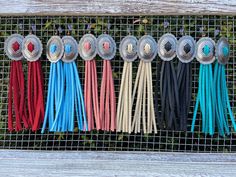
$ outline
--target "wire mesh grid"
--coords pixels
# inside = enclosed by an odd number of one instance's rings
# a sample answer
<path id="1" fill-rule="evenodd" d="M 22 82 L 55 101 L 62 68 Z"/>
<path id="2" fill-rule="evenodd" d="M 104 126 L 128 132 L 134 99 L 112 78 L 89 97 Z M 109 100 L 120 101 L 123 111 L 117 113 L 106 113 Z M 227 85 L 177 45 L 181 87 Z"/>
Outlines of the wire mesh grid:
<path id="1" fill-rule="evenodd" d="M 82 132 L 75 129 L 75 133 L 52 133 L 47 131 L 43 134 L 26 130 L 19 132 L 8 132 L 7 127 L 7 97 L 8 89 L 10 61 L 4 53 L 4 42 L 7 37 L 15 32 L 25 36 L 31 32 L 37 35 L 42 41 L 44 48 L 44 52 L 41 58 L 45 79 L 45 99 L 47 94 L 47 83 L 49 74 L 50 64 L 45 55 L 45 47 L 48 40 L 57 31 L 59 35 L 63 36 L 69 33 L 78 41 L 85 33 L 92 33 L 97 36 L 103 33 L 108 33 L 114 38 L 118 46 L 124 36 L 131 34 L 139 38 L 145 34 L 152 35 L 156 41 L 164 34 L 169 32 L 175 35 L 178 39 L 183 35 L 191 35 L 197 40 L 203 35 L 211 37 L 216 41 L 220 36 L 225 36 L 229 39 L 231 51 L 230 60 L 227 66 L 227 81 L 231 103 L 234 112 L 236 112 L 236 103 L 235 99 L 236 84 L 235 80 L 236 68 L 235 56 L 235 25 L 236 21 L 235 17 L 221 16 L 127 16 L 123 17 L 93 16 L 89 17 L 85 16 L 60 16 L 52 17 L 29 16 L 25 17 L 0 17 L 0 110 L 1 114 L 0 121 L 0 149 L 23 149 L 46 150 L 102 150 L 125 151 L 153 151 L 198 152 L 236 152 L 236 135 L 233 133 L 226 137 L 220 137 L 217 133 L 213 136 L 207 136 L 201 133 L 200 127 L 201 121 L 201 117 L 199 113 L 195 133 L 187 132 L 163 130 L 158 130 L 158 134 L 132 134 L 101 131 Z M 188 131 L 190 128 L 193 110 L 198 86 L 198 74 L 199 64 L 196 61 L 192 62 L 193 82 L 191 107 L 188 119 Z M 114 80 L 115 84 L 116 96 L 118 95 L 122 72 L 123 62 L 118 52 L 112 63 Z M 160 58 L 158 57 L 152 62 L 153 86 L 155 91 L 155 83 L 159 82 L 156 78 L 159 71 L 157 68 L 161 63 Z M 84 82 L 84 62 L 78 56 L 77 63 L 82 83 Z M 101 82 L 102 66 L 102 60 L 97 56 L 97 64 L 99 83 Z M 27 65 L 25 60 L 23 63 L 25 74 L 27 71 Z M 133 66 L 136 71 L 139 61 L 135 61 Z M 133 80 L 135 80 L 136 73 L 134 71 L 133 76 Z M 179 60 L 175 59 L 176 63 Z"/>

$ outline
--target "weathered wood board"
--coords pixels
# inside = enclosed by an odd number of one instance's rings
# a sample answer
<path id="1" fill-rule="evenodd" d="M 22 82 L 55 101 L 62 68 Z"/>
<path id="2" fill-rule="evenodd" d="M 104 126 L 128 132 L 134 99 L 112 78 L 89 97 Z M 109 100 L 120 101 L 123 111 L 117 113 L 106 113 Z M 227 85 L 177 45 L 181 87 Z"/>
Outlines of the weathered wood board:
<path id="1" fill-rule="evenodd" d="M 61 176 L 102 176 L 106 177 L 131 176 L 142 177 L 146 176 L 150 177 L 155 176 L 165 177 L 170 176 L 188 177 L 195 176 L 201 177 L 212 176 L 229 176 L 236 177 L 236 154 L 210 154 L 178 153 L 166 153 L 144 152 L 109 152 L 65 151 L 30 151 L 0 150 L 0 176 L 4 177 L 11 176 L 13 177 L 18 176 L 22 177 L 29 176 L 41 176 L 45 177 L 50 176 L 54 177 Z"/>
<path id="2" fill-rule="evenodd" d="M 0 0 L 0 15 L 4 16 L 5 15 L 236 15 L 236 0 L 69 0 L 19 0 Z"/>

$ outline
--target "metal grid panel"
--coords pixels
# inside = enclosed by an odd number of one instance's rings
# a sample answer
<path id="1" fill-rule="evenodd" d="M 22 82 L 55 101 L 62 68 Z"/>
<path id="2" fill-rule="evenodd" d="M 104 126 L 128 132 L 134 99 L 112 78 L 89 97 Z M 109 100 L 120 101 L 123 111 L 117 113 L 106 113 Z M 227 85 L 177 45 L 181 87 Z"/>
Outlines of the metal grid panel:
<path id="1" fill-rule="evenodd" d="M 235 50 L 235 29 L 236 17 L 218 16 L 146 16 L 110 17 L 106 16 L 102 17 L 66 17 L 62 16 L 58 17 L 0 17 L 0 110 L 1 114 L 0 121 L 0 149 L 24 149 L 47 150 L 95 150 L 134 151 L 165 151 L 198 152 L 236 152 L 236 137 L 233 133 L 226 137 L 220 137 L 216 134 L 214 137 L 206 136 L 200 132 L 199 126 L 201 122 L 198 122 L 195 133 L 163 130 L 159 130 L 157 134 L 131 134 L 100 131 L 82 132 L 77 130 L 73 133 L 50 133 L 40 134 L 40 131 L 35 133 L 27 130 L 17 133 L 9 133 L 7 129 L 7 98 L 9 75 L 9 67 L 10 61 L 3 52 L 5 38 L 14 33 L 26 35 L 32 31 L 41 39 L 45 49 L 46 44 L 49 38 L 55 33 L 55 29 L 59 29 L 60 35 L 65 35 L 69 32 L 78 41 L 86 33 L 90 31 L 97 36 L 105 32 L 111 35 L 115 40 L 118 46 L 121 39 L 130 33 L 138 38 L 146 33 L 152 35 L 157 41 L 163 33 L 171 32 L 178 38 L 184 34 L 193 36 L 197 41 L 202 33 L 216 40 L 219 38 L 218 31 L 222 35 L 227 36 L 230 42 L 231 52 L 230 62 L 227 66 L 227 80 L 231 103 L 234 112 L 236 112 L 236 86 L 235 77 L 236 73 Z M 118 95 L 122 72 L 123 62 L 118 53 L 112 63 L 115 82 L 116 96 Z M 188 120 L 188 124 L 190 127 L 198 83 L 198 71 L 199 65 L 195 60 L 193 63 L 193 83 L 191 108 Z M 45 92 L 47 89 L 47 82 L 50 63 L 46 60 L 45 51 L 42 60 L 43 68 L 46 80 L 45 87 Z M 158 57 L 152 62 L 154 88 L 156 81 L 156 74 L 161 71 L 156 69 L 161 63 Z M 77 62 L 82 82 L 84 77 L 84 62 L 79 58 Z M 102 60 L 97 58 L 98 78 L 101 79 L 102 65 Z M 138 64 L 138 60 L 134 64 L 134 70 L 137 70 Z M 25 74 L 27 70 L 26 61 L 24 61 Z M 199 113 L 198 120 L 201 118 Z M 135 71 L 133 77 L 135 80 Z"/>

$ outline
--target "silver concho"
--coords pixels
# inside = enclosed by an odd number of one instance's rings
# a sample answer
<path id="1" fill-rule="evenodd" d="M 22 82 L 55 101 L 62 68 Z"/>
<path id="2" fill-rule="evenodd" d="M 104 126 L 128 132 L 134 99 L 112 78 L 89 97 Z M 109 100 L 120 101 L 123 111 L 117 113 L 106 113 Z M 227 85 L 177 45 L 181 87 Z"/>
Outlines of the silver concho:
<path id="1" fill-rule="evenodd" d="M 47 53 L 46 51 L 47 57 L 49 61 L 54 63 L 58 61 L 62 58 L 64 51 L 64 46 L 62 40 L 59 36 L 52 36 L 49 40 L 47 44 Z"/>
<path id="2" fill-rule="evenodd" d="M 64 36 L 62 39 L 64 46 L 64 54 L 62 58 L 63 61 L 69 63 L 67 62 L 71 62 L 73 61 L 77 58 L 78 54 L 78 45 L 76 40 L 71 36 Z"/>
<path id="3" fill-rule="evenodd" d="M 6 54 L 11 60 L 15 60 L 17 61 L 23 59 L 22 48 L 22 44 L 24 37 L 21 35 L 17 34 L 13 34 L 7 38 L 4 45 L 4 50 Z"/>
<path id="4" fill-rule="evenodd" d="M 229 44 L 226 38 L 225 37 L 221 37 L 218 41 L 216 45 L 216 56 L 218 60 L 218 62 L 222 64 L 226 64 L 228 62 L 230 53 L 230 49 Z"/>
<path id="5" fill-rule="evenodd" d="M 91 60 L 96 56 L 97 52 L 97 40 L 95 36 L 91 34 L 86 34 L 80 39 L 78 47 L 79 53 L 82 59 L 87 60 Z"/>
<path id="6" fill-rule="evenodd" d="M 197 43 L 196 48 L 196 53 L 197 51 L 196 57 L 199 62 L 203 64 L 210 64 L 214 62 L 215 60 L 215 43 L 211 38 L 207 37 L 204 37 L 200 39 Z"/>
<path id="7" fill-rule="evenodd" d="M 111 36 L 106 34 L 103 34 L 99 36 L 97 40 L 97 43 L 98 55 L 102 58 L 106 60 L 110 60 L 113 59 L 116 53 L 116 44 L 114 40 Z"/>
<path id="8" fill-rule="evenodd" d="M 177 43 L 177 48 L 176 50 L 177 56 L 181 62 L 185 63 L 189 63 L 190 62 L 195 58 L 196 54 L 196 49 L 195 51 L 196 45 L 196 43 L 194 39 L 192 38 L 194 37 L 188 36 L 184 36 L 180 38 Z"/>
<path id="9" fill-rule="evenodd" d="M 138 42 L 138 54 L 139 58 L 146 62 L 150 62 L 156 57 L 157 53 L 157 44 L 153 37 L 149 35 L 145 35 L 141 37 Z"/>
<path id="10" fill-rule="evenodd" d="M 174 35 L 173 35 L 169 33 L 165 34 L 159 39 L 158 44 L 158 53 L 160 58 L 165 61 L 171 61 L 176 55 L 176 48 L 177 40 Z"/>
<path id="11" fill-rule="evenodd" d="M 29 61 L 36 61 L 41 57 L 43 49 L 42 44 L 39 38 L 35 35 L 29 34 L 31 35 L 27 35 L 24 39 L 22 43 L 22 52 L 24 57 Z"/>
<path id="12" fill-rule="evenodd" d="M 137 42 L 138 42 L 136 38 L 136 37 L 129 35 L 122 39 L 122 40 L 119 47 L 119 51 L 122 58 L 126 61 L 132 62 L 133 61 L 137 59 Z"/>

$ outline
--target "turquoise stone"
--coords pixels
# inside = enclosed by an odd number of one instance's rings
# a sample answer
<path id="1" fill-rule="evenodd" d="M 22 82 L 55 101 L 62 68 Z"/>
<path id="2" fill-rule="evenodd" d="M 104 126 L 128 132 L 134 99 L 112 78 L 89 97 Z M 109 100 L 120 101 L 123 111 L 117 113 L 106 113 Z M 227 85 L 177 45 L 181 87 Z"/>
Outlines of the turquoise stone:
<path id="1" fill-rule="evenodd" d="M 54 44 L 53 43 L 50 47 L 50 51 L 51 53 L 55 53 L 57 49 L 57 46 Z"/>
<path id="2" fill-rule="evenodd" d="M 206 44 L 203 48 L 203 53 L 206 55 L 204 56 L 208 56 L 210 52 L 210 47 L 207 45 Z"/>

